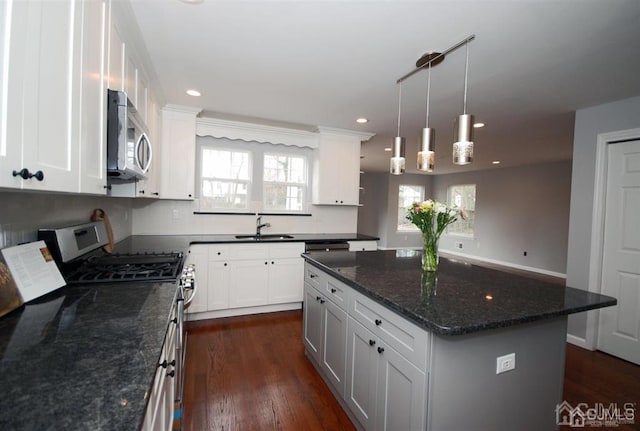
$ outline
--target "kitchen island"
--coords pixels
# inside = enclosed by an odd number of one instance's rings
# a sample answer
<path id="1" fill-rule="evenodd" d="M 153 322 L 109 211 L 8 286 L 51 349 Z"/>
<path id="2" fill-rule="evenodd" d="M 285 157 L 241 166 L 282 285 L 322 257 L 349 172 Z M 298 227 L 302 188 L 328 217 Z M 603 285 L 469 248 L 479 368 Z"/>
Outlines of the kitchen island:
<path id="1" fill-rule="evenodd" d="M 357 425 L 363 429 L 491 430 L 510 429 L 539 431 L 556 429 L 556 405 L 561 402 L 565 359 L 566 323 L 568 314 L 614 305 L 613 298 L 443 258 L 435 276 L 424 276 L 420 268 L 420 253 L 412 250 L 320 254 L 306 253 L 304 335 L 305 351 Z"/>

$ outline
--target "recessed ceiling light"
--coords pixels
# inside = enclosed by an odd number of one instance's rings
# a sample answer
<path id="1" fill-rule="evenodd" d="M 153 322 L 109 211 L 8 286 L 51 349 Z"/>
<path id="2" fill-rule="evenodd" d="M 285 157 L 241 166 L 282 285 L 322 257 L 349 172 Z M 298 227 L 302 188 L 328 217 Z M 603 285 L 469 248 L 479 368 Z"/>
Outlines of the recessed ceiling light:
<path id="1" fill-rule="evenodd" d="M 190 89 L 186 90 L 186 93 L 191 96 L 196 97 L 202 96 L 200 95 L 202 94 L 198 91 L 194 89 Z"/>
<path id="2" fill-rule="evenodd" d="M 203 2 L 205 0 L 180 0 L 183 2 L 189 4 L 198 4 Z"/>
<path id="3" fill-rule="evenodd" d="M 363 118 L 360 118 L 356 119 L 356 122 L 362 124 L 367 123 L 369 119 L 361 117 Z"/>
<path id="4" fill-rule="evenodd" d="M 476 128 L 480 128 L 485 127 L 485 123 L 479 122 L 477 122 L 473 124 L 473 127 Z"/>
<path id="5" fill-rule="evenodd" d="M 492 160 L 492 164 L 497 165 L 501 163 L 502 162 L 498 160 L 494 160 L 493 162 Z"/>
<path id="6" fill-rule="evenodd" d="M 385 146 L 384 151 L 388 152 L 392 151 L 392 148 L 388 147 L 386 147 Z"/>

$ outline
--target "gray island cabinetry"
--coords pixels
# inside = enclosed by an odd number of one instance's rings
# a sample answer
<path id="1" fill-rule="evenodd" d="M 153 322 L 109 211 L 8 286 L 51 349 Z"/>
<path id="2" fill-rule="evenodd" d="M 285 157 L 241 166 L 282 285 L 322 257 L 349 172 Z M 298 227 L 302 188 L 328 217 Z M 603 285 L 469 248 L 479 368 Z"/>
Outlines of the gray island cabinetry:
<path id="1" fill-rule="evenodd" d="M 515 429 L 536 431 L 557 429 L 555 406 L 562 401 L 567 316 L 572 313 L 614 305 L 616 299 L 442 258 L 436 277 L 427 281 L 420 271 L 420 255 L 393 251 L 366 252 L 305 253 L 304 320 L 303 341 L 307 355 L 359 429 L 368 430 L 423 430 L 438 431 Z"/>

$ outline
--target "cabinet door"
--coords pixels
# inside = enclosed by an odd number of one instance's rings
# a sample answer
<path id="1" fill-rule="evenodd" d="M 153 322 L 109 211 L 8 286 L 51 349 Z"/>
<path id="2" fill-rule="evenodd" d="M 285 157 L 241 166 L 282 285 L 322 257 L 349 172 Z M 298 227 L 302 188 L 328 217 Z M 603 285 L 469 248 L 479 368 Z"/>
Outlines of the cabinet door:
<path id="1" fill-rule="evenodd" d="M 373 430 L 375 425 L 376 402 L 377 368 L 378 364 L 377 341 L 373 334 L 356 321 L 349 317 L 347 332 L 347 374 L 344 398 L 351 411 L 366 430 Z"/>
<path id="2" fill-rule="evenodd" d="M 407 430 L 425 430 L 426 410 L 425 394 L 426 380 L 425 374 L 409 362 L 397 352 L 383 343 L 379 343 L 383 351 L 378 350 L 379 359 L 378 370 L 376 430 L 384 431 Z"/>
<path id="3" fill-rule="evenodd" d="M 202 311 L 208 311 L 224 309 L 228 309 L 230 305 L 230 267 L 228 262 L 220 261 L 208 261 L 208 273 L 207 302 L 206 310 Z"/>
<path id="4" fill-rule="evenodd" d="M 314 155 L 314 174 L 312 204 L 329 205 L 359 205 L 360 141 L 332 136 L 330 137 L 321 137 L 319 146 Z"/>
<path id="5" fill-rule="evenodd" d="M 108 0 L 82 2 L 83 18 L 81 81 L 80 140 L 80 192 L 95 194 L 106 194 L 106 103 L 105 98 L 106 92 L 105 83 L 107 51 L 106 38 L 107 15 L 109 4 Z"/>
<path id="6" fill-rule="evenodd" d="M 317 363 L 320 363 L 320 354 L 322 347 L 322 308 L 319 301 L 321 297 L 319 292 L 307 283 L 305 283 L 304 290 L 304 301 L 303 305 L 304 309 L 303 316 L 303 341 L 307 351 L 314 358 Z"/>
<path id="7" fill-rule="evenodd" d="M 177 109 L 164 107 L 161 111 L 161 154 L 160 185 L 160 197 L 166 199 L 193 200 L 195 187 L 195 162 L 196 114 L 200 111 L 192 108 Z"/>
<path id="8" fill-rule="evenodd" d="M 125 45 L 119 29 L 119 25 L 116 21 L 113 13 L 110 18 L 109 44 L 108 65 L 108 88 L 117 91 L 125 91 L 125 74 L 124 65 Z"/>
<path id="9" fill-rule="evenodd" d="M 28 34 L 25 52 L 23 76 L 24 94 L 22 109 L 23 120 L 22 129 L 22 165 L 32 173 L 43 172 L 43 181 L 32 179 L 24 181 L 22 187 L 28 189 L 77 192 L 79 188 L 79 150 L 76 118 L 79 118 L 79 105 L 75 99 L 79 85 L 78 66 L 80 55 L 78 48 L 82 38 L 73 36 L 81 34 L 80 2 L 36 1 L 28 3 L 28 18 L 25 30 Z M 17 104 L 10 108 L 18 110 Z"/>
<path id="10" fill-rule="evenodd" d="M 208 311 L 209 276 L 208 265 L 208 250 L 206 245 L 194 245 L 189 248 L 189 253 L 186 260 L 186 263 L 195 265 L 196 275 L 196 282 L 197 286 L 196 291 L 196 295 L 186 310 L 187 313 L 195 313 Z"/>
<path id="11" fill-rule="evenodd" d="M 2 1 L 0 5 L 0 50 L 0 83 L 5 84 L 0 86 L 0 187 L 22 188 L 22 178 L 13 176 L 11 172 L 22 170 L 22 135 L 23 75 L 25 50 L 27 35 L 26 27 L 27 23 L 28 2 Z"/>
<path id="12" fill-rule="evenodd" d="M 269 267 L 268 300 L 269 304 L 300 302 L 303 298 L 304 259 L 300 258 L 290 258 L 288 259 L 273 259 L 269 261 Z"/>
<path id="13" fill-rule="evenodd" d="M 230 261 L 229 288 L 229 304 L 230 308 L 257 306 L 267 304 L 268 296 L 268 277 L 269 263 L 267 259 L 263 260 Z"/>
<path id="14" fill-rule="evenodd" d="M 321 366 L 324 370 L 326 376 L 341 396 L 344 396 L 346 369 L 346 348 L 347 326 L 347 314 L 332 302 L 325 299 L 323 304 L 321 300 L 322 310 L 322 333 L 323 337 L 321 361 Z"/>

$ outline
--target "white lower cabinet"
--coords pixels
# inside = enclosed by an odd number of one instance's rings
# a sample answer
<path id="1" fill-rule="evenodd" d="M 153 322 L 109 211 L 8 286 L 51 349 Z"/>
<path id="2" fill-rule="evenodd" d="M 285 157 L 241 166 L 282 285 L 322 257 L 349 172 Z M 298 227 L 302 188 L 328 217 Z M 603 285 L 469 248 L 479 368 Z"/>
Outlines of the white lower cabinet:
<path id="1" fill-rule="evenodd" d="M 142 431 L 169 431 L 173 429 L 174 404 L 175 394 L 175 383 L 176 373 L 174 368 L 171 364 L 175 364 L 176 348 L 176 324 L 170 320 L 165 337 L 154 380 L 151 390 L 148 394 L 149 399 L 142 427 Z M 171 315 L 172 320 L 175 316 L 175 306 Z"/>
<path id="2" fill-rule="evenodd" d="M 310 285 L 305 282 L 305 296 L 304 341 L 308 352 L 313 356 L 315 361 L 319 364 L 328 380 L 334 387 L 337 392 L 342 396 L 345 388 L 346 362 L 347 316 L 346 312 Z"/>
<path id="3" fill-rule="evenodd" d="M 272 309 L 264 308 L 263 311 L 276 311 L 279 305 L 297 304 L 298 309 L 303 298 L 304 261 L 301 256 L 304 251 L 304 243 L 264 243 L 260 244 L 238 243 L 198 244 L 190 246 L 190 259 L 199 261 L 200 265 L 196 267 L 198 290 L 194 301 L 188 310 L 190 320 L 237 314 L 243 314 L 259 311 L 259 307 L 276 307 Z"/>
<path id="4" fill-rule="evenodd" d="M 304 321 L 304 343 L 307 356 L 315 362 L 325 381 L 332 385 L 352 415 L 365 430 L 405 431 L 424 430 L 426 426 L 427 404 L 426 394 L 427 382 L 426 365 L 429 334 L 382 306 L 374 307 L 359 293 L 325 273 L 306 263 L 305 272 Z M 361 310 L 363 303 L 376 313 L 370 327 L 368 319 L 361 323 L 362 315 L 353 314 Z M 332 293 L 343 300 L 340 308 L 327 296 Z M 393 346 L 404 346 L 399 351 Z"/>

